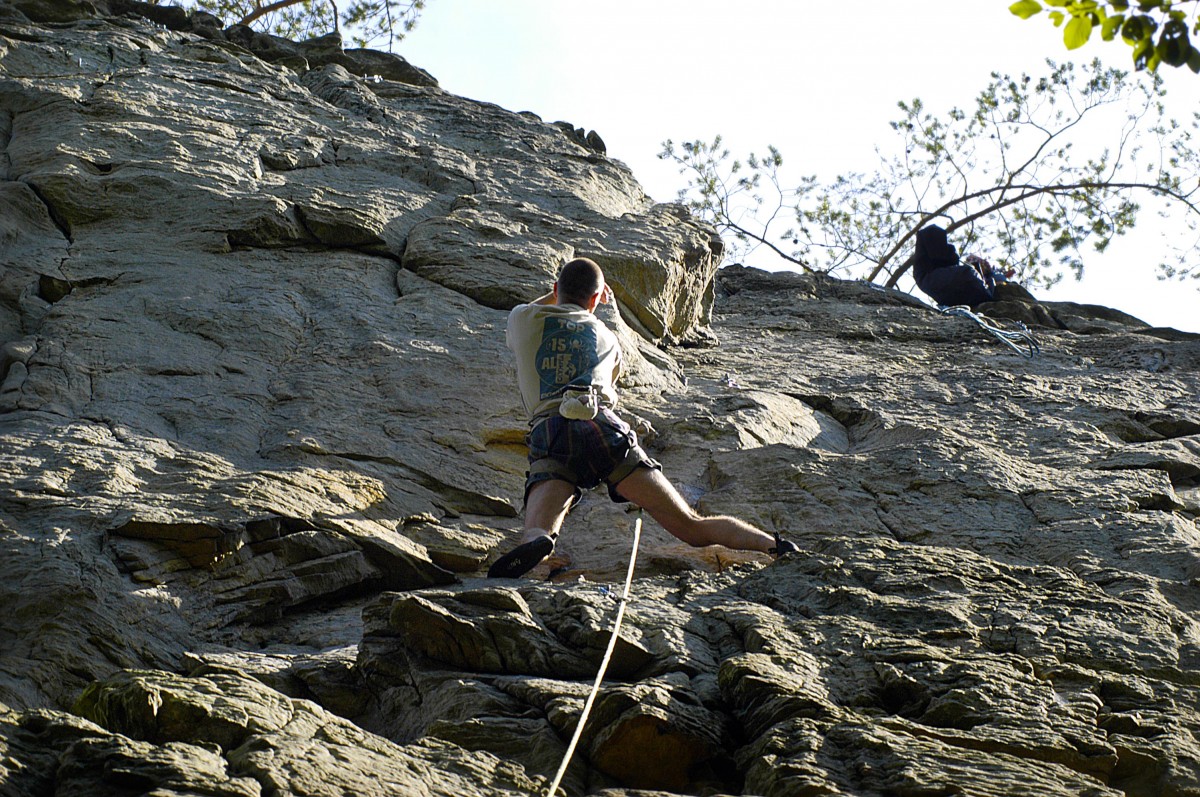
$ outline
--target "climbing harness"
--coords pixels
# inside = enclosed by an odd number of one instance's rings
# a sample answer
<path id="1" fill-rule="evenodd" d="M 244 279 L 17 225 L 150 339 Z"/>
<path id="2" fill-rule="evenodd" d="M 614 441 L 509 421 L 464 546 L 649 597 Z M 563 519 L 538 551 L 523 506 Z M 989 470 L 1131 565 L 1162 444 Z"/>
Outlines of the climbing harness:
<path id="1" fill-rule="evenodd" d="M 642 510 L 639 508 L 634 528 L 633 542 L 623 594 L 620 599 L 612 633 L 608 646 L 600 665 L 592 690 L 587 698 L 573 736 L 558 770 L 545 797 L 555 797 L 580 738 L 593 704 L 597 696 L 616 644 L 623 617 L 628 601 L 640 539 L 642 523 Z"/>
<path id="2" fill-rule="evenodd" d="M 1040 354 L 1040 346 L 1036 338 L 1024 324 L 1018 321 L 1013 322 L 1017 328 L 1013 329 L 1004 329 L 991 319 L 976 313 L 966 306 L 958 306 L 940 307 L 941 314 L 959 316 L 973 321 L 988 333 L 1006 345 L 1018 354 L 1031 359 Z"/>

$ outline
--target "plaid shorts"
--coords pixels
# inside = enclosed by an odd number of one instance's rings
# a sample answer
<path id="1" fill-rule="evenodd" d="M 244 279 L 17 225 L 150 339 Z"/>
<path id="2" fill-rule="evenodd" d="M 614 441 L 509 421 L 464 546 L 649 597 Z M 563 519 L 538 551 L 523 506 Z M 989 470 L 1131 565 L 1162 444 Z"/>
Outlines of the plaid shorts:
<path id="1" fill-rule="evenodd" d="M 533 427 L 526 438 L 529 449 L 530 468 L 527 474 L 525 493 L 526 501 L 532 487 L 540 482 L 555 479 L 566 481 L 575 486 L 575 501 L 579 500 L 583 489 L 590 489 L 603 482 L 607 483 L 610 497 L 616 503 L 628 502 L 616 492 L 615 485 L 641 466 L 661 470 L 661 465 L 649 456 L 639 444 L 635 432 L 611 410 L 603 407 L 593 420 L 571 420 L 556 414 L 549 416 Z"/>

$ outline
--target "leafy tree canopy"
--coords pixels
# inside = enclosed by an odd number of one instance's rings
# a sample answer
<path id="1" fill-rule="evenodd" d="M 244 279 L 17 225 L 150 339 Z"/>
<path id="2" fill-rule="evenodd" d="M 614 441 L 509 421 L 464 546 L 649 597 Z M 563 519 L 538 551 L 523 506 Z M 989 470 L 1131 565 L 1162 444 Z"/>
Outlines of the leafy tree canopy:
<path id="1" fill-rule="evenodd" d="M 1064 42 L 1068 50 L 1083 46 L 1097 30 L 1104 41 L 1112 41 L 1119 38 L 1131 47 L 1135 69 L 1155 71 L 1161 63 L 1176 67 L 1187 65 L 1194 73 L 1200 73 L 1200 51 L 1191 43 L 1191 35 L 1200 34 L 1200 0 L 1082 0 L 1018 0 L 1010 5 L 1010 11 L 1023 19 L 1028 19 L 1045 11 L 1055 26 L 1063 28 Z"/>
<path id="2" fill-rule="evenodd" d="M 360 47 L 385 47 L 390 51 L 415 25 L 425 6 L 425 0 L 346 0 L 344 7 L 340 7 L 337 0 L 274 0 L 268 3 L 261 0 L 184 0 L 183 4 L 208 12 L 221 19 L 225 25 L 244 24 L 262 32 L 297 41 L 316 37 L 345 29 L 349 41 Z"/>
<path id="3" fill-rule="evenodd" d="M 1200 122 L 1180 123 L 1166 115 L 1161 77 L 1151 74 L 1140 80 L 1095 62 L 1079 67 L 1048 62 L 1049 72 L 1043 76 L 995 74 L 970 106 L 934 114 L 919 98 L 898 103 L 899 118 L 892 122 L 893 143 L 877 152 L 879 161 L 866 172 L 845 174 L 828 181 L 810 175 L 789 183 L 783 176 L 784 156 L 776 149 L 735 159 L 719 137 L 713 141 L 665 142 L 660 157 L 675 162 L 688 181 L 678 199 L 725 234 L 729 258 L 742 258 L 763 246 L 793 265 L 809 270 L 836 271 L 894 284 L 908 267 L 904 259 L 918 230 L 933 222 L 952 232 L 963 251 L 975 250 L 1032 284 L 1050 285 L 1069 272 L 1081 277 L 1085 264 L 1084 245 L 1100 252 L 1136 224 L 1142 201 L 1154 202 L 1160 212 L 1178 207 L 1183 218 L 1174 220 L 1179 250 L 1159 266 L 1164 277 L 1200 276 L 1194 261 L 1197 241 L 1182 234 L 1200 228 L 1200 159 L 1196 145 Z"/>

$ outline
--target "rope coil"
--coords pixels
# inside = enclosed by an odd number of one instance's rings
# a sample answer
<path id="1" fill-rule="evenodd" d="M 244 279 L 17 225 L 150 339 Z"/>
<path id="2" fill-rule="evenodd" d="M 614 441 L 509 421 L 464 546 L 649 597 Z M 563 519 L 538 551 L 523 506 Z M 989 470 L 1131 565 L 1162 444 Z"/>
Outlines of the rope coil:
<path id="1" fill-rule="evenodd" d="M 642 514 L 640 508 L 634 528 L 633 543 L 623 593 L 618 602 L 619 604 L 611 636 L 591 691 L 585 702 L 584 707 L 574 733 L 558 770 L 547 792 L 545 797 L 555 797 L 581 736 L 592 707 L 598 694 L 617 641 L 623 617 L 628 601 L 640 539 L 642 520 Z"/>

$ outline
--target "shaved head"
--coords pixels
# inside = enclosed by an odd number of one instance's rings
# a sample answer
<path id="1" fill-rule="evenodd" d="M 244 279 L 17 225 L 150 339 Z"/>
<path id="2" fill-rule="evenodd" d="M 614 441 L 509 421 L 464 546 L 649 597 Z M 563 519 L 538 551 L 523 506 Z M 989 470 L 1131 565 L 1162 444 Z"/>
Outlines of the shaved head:
<path id="1" fill-rule="evenodd" d="M 559 301 L 586 307 L 588 302 L 593 296 L 601 291 L 604 285 L 604 275 L 597 263 L 587 258 L 576 258 L 566 263 L 560 271 L 557 283 Z"/>

